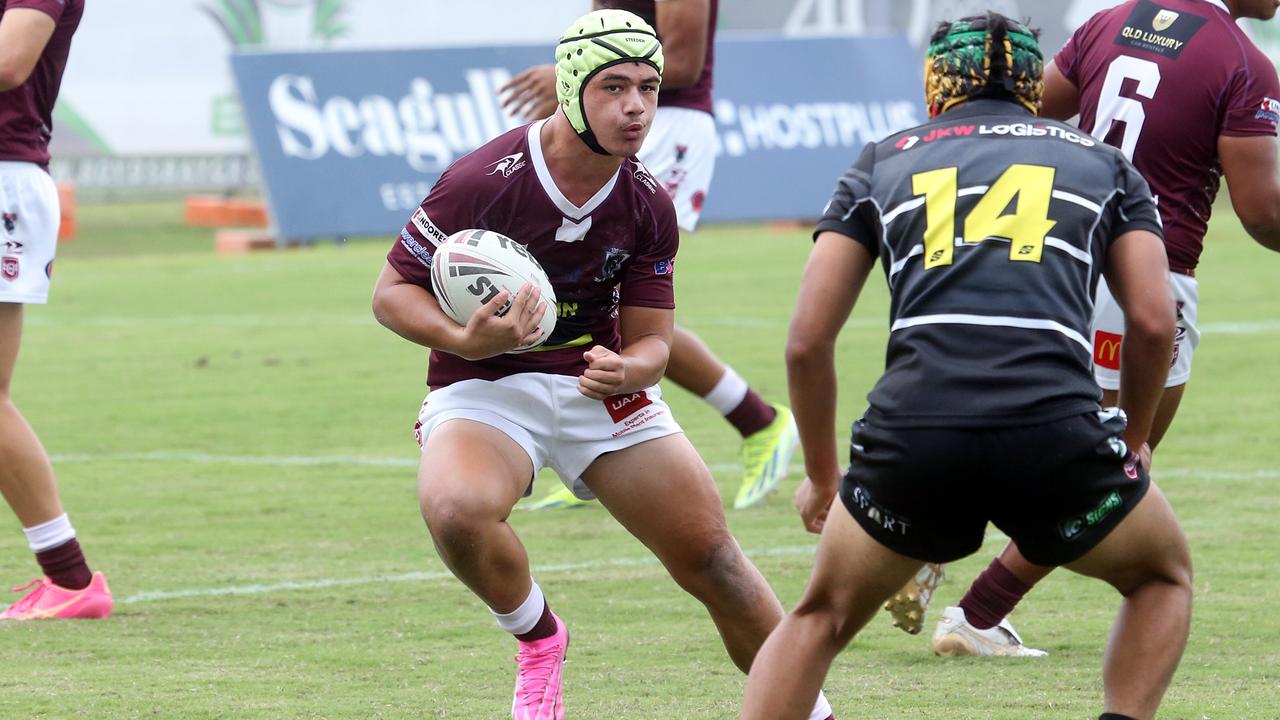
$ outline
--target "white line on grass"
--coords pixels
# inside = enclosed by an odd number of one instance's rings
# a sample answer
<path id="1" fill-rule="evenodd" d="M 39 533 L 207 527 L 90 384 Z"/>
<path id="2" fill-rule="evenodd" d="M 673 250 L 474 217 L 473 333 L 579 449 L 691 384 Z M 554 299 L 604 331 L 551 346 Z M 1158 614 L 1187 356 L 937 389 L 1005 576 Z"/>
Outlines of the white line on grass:
<path id="1" fill-rule="evenodd" d="M 1280 321 L 1258 321 L 1256 322 L 1225 322 L 1207 323 L 1200 328 L 1202 333 L 1211 334 L 1268 334 L 1280 332 Z"/>
<path id="2" fill-rule="evenodd" d="M 345 465 L 391 467 L 416 467 L 417 460 L 409 458 L 341 456 L 262 456 L 222 455 L 177 451 L 155 451 L 134 453 L 72 454 L 54 456 L 54 462 L 122 462 L 157 461 L 241 465 L 313 466 L 320 465 Z M 353 578 L 322 578 L 317 580 L 164 591 L 143 591 L 117 600 L 120 605 L 185 598 L 268 594 L 278 592 L 378 584 L 383 583 L 428 582 L 453 578 L 448 571 L 420 572 Z M 621 558 L 584 562 L 551 564 L 533 567 L 534 574 L 542 575 L 560 572 L 601 570 L 609 568 L 658 566 L 657 560 L 651 556 L 634 558 Z M 1280 470 L 1236 471 L 1205 471 L 1192 468 L 1157 469 L 1156 477 L 1195 477 L 1207 479 L 1280 479 Z M 814 550 L 813 544 L 749 550 L 747 554 L 752 557 L 778 557 L 811 555 Z M 719 473 L 736 472 L 741 468 L 735 463 L 710 464 L 711 471 Z M 1009 538 L 993 529 L 985 538 L 984 543 L 1003 542 Z"/>
<path id="3" fill-rule="evenodd" d="M 400 574 L 351 578 L 329 578 L 268 584 L 255 584 L 169 591 L 144 591 L 115 600 L 117 604 L 131 604 L 178 599 L 206 597 L 258 595 L 279 592 L 379 584 L 386 583 L 427 582 L 452 579 L 453 575 L 447 571 L 420 571 Z M 548 564 L 531 567 L 532 575 L 542 576 L 560 572 L 595 571 L 613 568 L 661 567 L 656 558 L 651 556 L 581 562 Z M 817 545 L 795 545 L 749 550 L 745 553 L 752 558 L 777 557 L 812 556 Z M 1008 538 L 1000 532 L 991 531 L 983 543 L 1004 542 Z"/>
<path id="4" fill-rule="evenodd" d="M 205 464 L 294 466 L 346 465 L 384 467 L 417 467 L 418 459 L 408 457 L 376 457 L 337 455 L 329 456 L 224 455 L 185 451 L 150 451 L 126 453 L 84 453 L 62 454 L 52 456 L 54 463 L 111 462 L 185 462 Z M 1192 477 L 1223 480 L 1272 479 L 1280 478 L 1280 470 L 1230 471 L 1203 470 L 1195 468 L 1163 468 L 1157 464 L 1153 475 L 1158 480 L 1163 477 Z M 710 463 L 709 468 L 715 473 L 738 472 L 742 467 L 736 463 Z M 793 463 L 791 469 L 800 469 L 801 465 Z"/>
<path id="5" fill-rule="evenodd" d="M 125 453 L 83 453 L 54 455 L 50 458 L 56 463 L 109 462 L 185 462 L 207 464 L 289 466 L 348 465 L 390 467 L 417 467 L 419 461 L 414 458 L 342 456 L 272 456 L 224 455 L 182 451 L 152 451 Z"/>
<path id="6" fill-rule="evenodd" d="M 270 456 L 226 455 L 179 451 L 153 451 L 128 453 L 85 453 L 52 455 L 51 459 L 56 463 L 129 462 L 184 462 L 207 464 L 282 466 L 303 466 L 344 465 L 386 467 L 403 467 L 416 468 L 420 462 L 415 458 L 343 456 Z M 708 466 L 714 474 L 741 471 L 741 465 L 736 463 L 713 463 Z"/>

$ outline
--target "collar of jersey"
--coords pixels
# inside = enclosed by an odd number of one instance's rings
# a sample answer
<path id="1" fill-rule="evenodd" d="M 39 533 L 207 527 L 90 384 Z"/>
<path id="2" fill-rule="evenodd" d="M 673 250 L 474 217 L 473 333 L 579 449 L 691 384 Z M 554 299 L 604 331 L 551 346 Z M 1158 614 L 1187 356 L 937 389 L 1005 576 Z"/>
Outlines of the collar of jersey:
<path id="1" fill-rule="evenodd" d="M 1216 6 L 1224 12 L 1230 15 L 1230 11 L 1229 9 L 1222 0 L 1203 0 L 1203 1 Z"/>
<path id="2" fill-rule="evenodd" d="M 1011 101 L 987 98 L 971 99 L 958 105 L 936 117 L 931 121 L 937 121 L 943 118 L 956 118 L 983 115 L 1013 115 L 1033 117 L 1027 109 Z"/>
<path id="3" fill-rule="evenodd" d="M 547 118 L 531 124 L 527 132 L 527 140 L 531 161 L 544 192 L 560 212 L 576 222 L 591 214 L 610 194 L 615 186 L 621 170 L 621 166 L 597 192 L 581 206 L 575 205 L 565 197 L 556 185 L 546 164 L 542 149 L 540 132 Z"/>

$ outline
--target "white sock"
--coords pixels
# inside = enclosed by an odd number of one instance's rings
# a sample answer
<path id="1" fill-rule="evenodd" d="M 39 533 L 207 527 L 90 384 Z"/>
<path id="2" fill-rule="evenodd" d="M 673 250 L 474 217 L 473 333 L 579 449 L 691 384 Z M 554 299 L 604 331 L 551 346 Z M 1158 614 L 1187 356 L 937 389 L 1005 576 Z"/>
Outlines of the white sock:
<path id="1" fill-rule="evenodd" d="M 818 698 L 810 715 L 808 720 L 825 720 L 833 715 L 831 707 L 825 697 L 824 693 L 820 690 Z"/>
<path id="2" fill-rule="evenodd" d="M 76 537 L 76 533 L 70 522 L 67 513 L 63 514 L 54 519 L 23 530 L 27 537 L 30 549 L 34 552 L 39 552 L 57 547 Z"/>
<path id="3" fill-rule="evenodd" d="M 530 632 L 538 622 L 545 607 L 545 597 L 537 583 L 533 582 L 528 596 L 519 607 L 509 613 L 499 613 L 490 608 L 491 612 L 502 629 L 514 635 L 519 635 Z"/>
<path id="4" fill-rule="evenodd" d="M 727 415 L 740 405 L 747 395 L 749 387 L 745 380 L 735 372 L 733 368 L 726 366 L 725 373 L 712 390 L 702 398 L 723 415 Z"/>

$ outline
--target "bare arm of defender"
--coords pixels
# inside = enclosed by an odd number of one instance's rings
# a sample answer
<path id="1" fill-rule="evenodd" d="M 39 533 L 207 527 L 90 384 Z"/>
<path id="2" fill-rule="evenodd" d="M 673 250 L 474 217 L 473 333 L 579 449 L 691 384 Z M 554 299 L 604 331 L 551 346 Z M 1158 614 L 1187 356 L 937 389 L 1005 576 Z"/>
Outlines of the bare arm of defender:
<path id="1" fill-rule="evenodd" d="M 457 325 L 440 307 L 434 296 L 424 288 L 404 279 L 388 262 L 378 277 L 372 301 L 373 313 L 381 324 L 407 340 L 470 360 L 478 360 L 495 356 L 539 339 L 539 321 L 545 308 L 538 289 L 528 282 L 518 291 L 507 312 L 500 317 L 497 313 L 511 296 L 505 289 L 474 312 L 465 326 Z"/>
<path id="2" fill-rule="evenodd" d="M 1104 269 L 1108 286 L 1125 315 L 1124 341 L 1121 346 L 1121 373 L 1118 405 L 1129 416 L 1125 439 L 1131 448 L 1146 455 L 1142 449 L 1148 439 L 1167 376 L 1176 328 L 1176 312 L 1169 277 L 1168 263 L 1163 241 L 1154 233 L 1144 230 L 1134 230 L 1121 235 L 1110 248 Z"/>
<path id="3" fill-rule="evenodd" d="M 829 507 L 837 492 L 842 474 L 835 438 L 837 386 L 835 347 L 837 337 L 852 310 L 875 260 L 863 245 L 840 233 L 828 231 L 819 234 L 805 269 L 789 330 L 786 351 L 787 377 L 791 403 L 802 446 L 807 477 L 797 492 L 795 501 L 807 531 L 821 533 Z"/>

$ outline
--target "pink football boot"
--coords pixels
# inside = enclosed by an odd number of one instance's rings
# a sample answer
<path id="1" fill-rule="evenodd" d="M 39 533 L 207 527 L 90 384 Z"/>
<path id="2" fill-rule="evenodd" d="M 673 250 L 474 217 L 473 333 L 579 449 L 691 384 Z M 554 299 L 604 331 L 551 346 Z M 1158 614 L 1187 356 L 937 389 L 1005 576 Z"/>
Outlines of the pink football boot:
<path id="1" fill-rule="evenodd" d="M 558 630 L 550 637 L 530 642 L 519 642 L 519 650 L 516 659 L 518 668 L 512 708 L 512 720 L 563 720 L 564 714 L 562 691 L 562 669 L 569 642 L 569 633 L 563 621 L 552 613 Z"/>
<path id="2" fill-rule="evenodd" d="M 34 587 L 29 593 L 0 613 L 0 620 L 24 620 L 74 618 L 105 618 L 111 614 L 113 607 L 113 599 L 104 575 L 100 572 L 95 572 L 89 585 L 79 590 L 71 590 L 56 585 L 46 576 L 14 589 L 16 593 Z"/>

